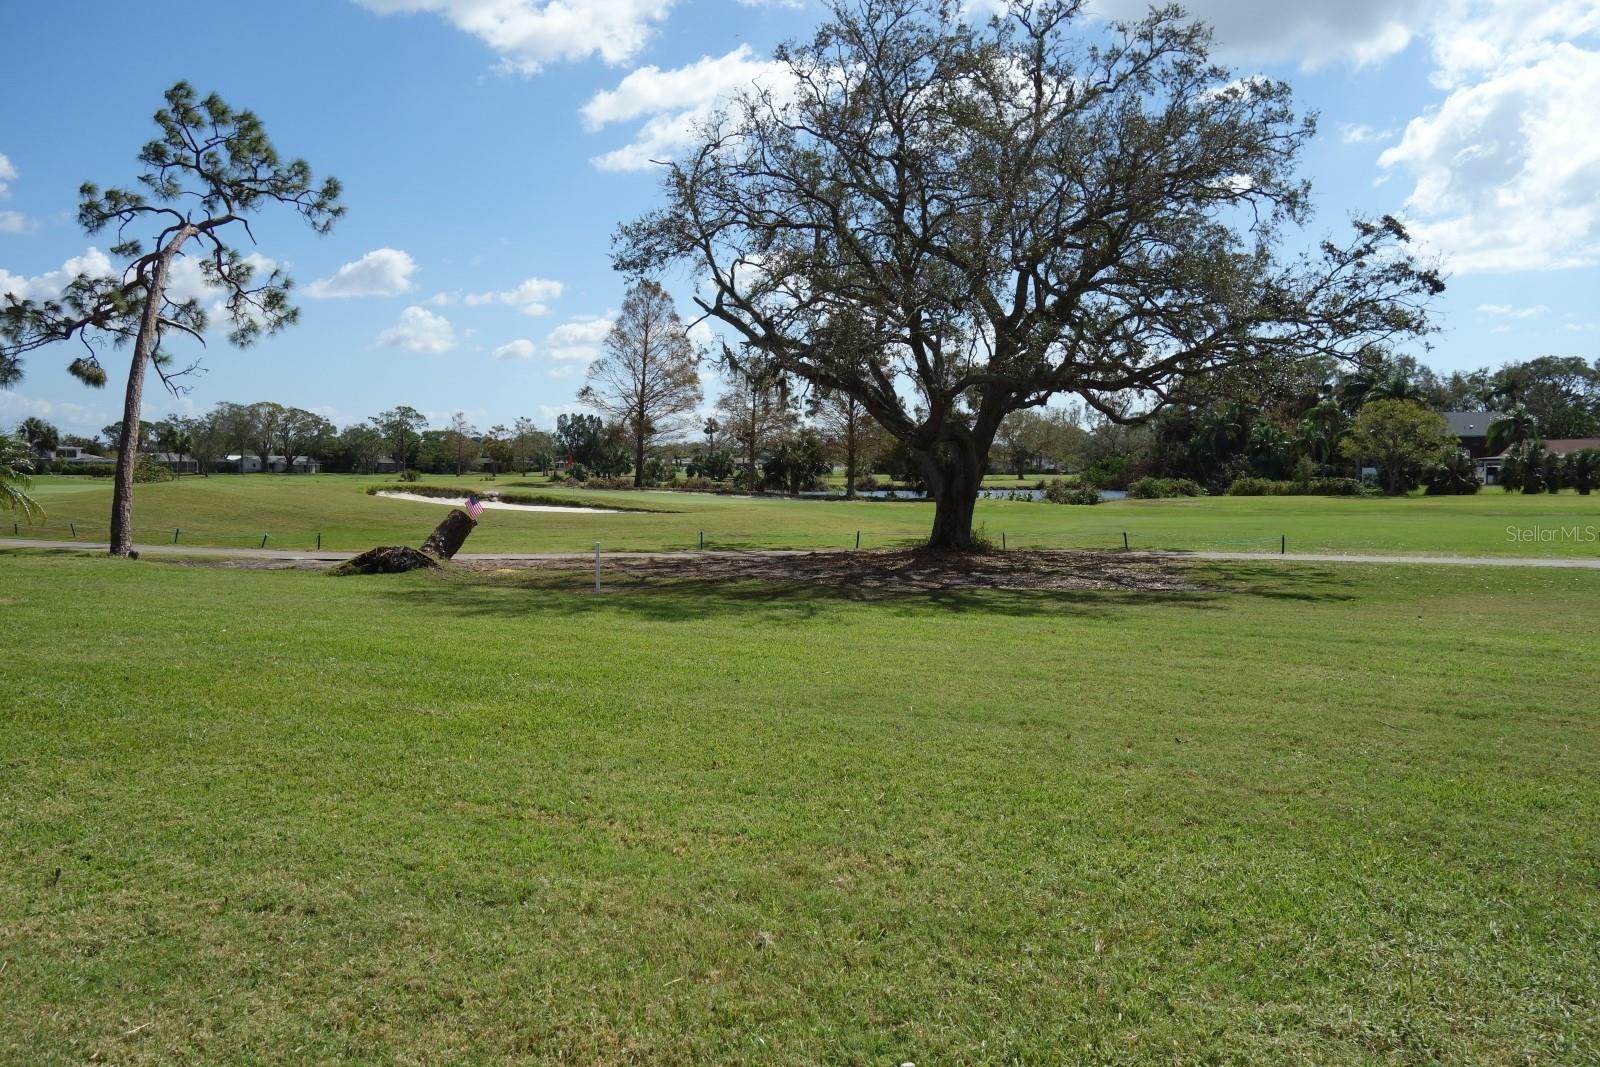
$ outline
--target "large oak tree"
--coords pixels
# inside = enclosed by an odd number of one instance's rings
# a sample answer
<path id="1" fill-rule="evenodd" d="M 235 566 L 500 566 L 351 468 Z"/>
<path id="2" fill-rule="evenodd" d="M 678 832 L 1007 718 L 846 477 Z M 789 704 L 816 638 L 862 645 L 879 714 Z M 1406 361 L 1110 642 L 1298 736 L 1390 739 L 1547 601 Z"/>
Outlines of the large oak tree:
<path id="1" fill-rule="evenodd" d="M 1443 284 L 1403 253 L 1404 231 L 1396 220 L 1357 221 L 1353 239 L 1298 255 L 1282 252 L 1285 234 L 1308 221 L 1308 189 L 1294 168 L 1315 123 L 1295 113 L 1286 83 L 1235 76 L 1209 59 L 1210 33 L 1170 7 L 1130 25 L 1089 23 L 1076 0 L 1011 3 L 990 19 L 976 19 L 963 4 L 933 0 L 837 0 L 813 39 L 778 49 L 788 80 L 750 88 L 699 129 L 698 144 L 665 169 L 665 206 L 619 229 L 614 262 L 623 271 L 648 275 L 686 261 L 707 277 L 698 305 L 741 337 L 741 352 L 762 369 L 799 376 L 826 391 L 851 395 L 914 455 L 937 502 L 931 545 L 971 547 L 973 509 L 989 450 L 1004 416 L 1066 392 L 1119 422 L 1148 418 L 1197 378 L 1252 362 L 1354 356 L 1425 330 L 1424 304 Z"/>
<path id="2" fill-rule="evenodd" d="M 166 105 L 154 114 L 160 133 L 139 152 L 141 189 L 81 187 L 78 222 L 91 235 L 111 228 L 118 239 L 111 252 L 127 263 L 119 275 L 76 277 L 57 300 L 9 300 L 0 310 L 0 370 L 22 354 L 58 341 L 79 341 L 82 349 L 67 369 L 86 384 L 101 386 L 108 380 L 101 359 L 104 345 L 133 345 L 118 443 L 110 533 L 110 552 L 125 556 L 133 546 L 132 496 L 146 371 L 151 365 L 170 388 L 181 373 L 162 344 L 176 334 L 202 340 L 208 317 L 198 297 L 175 298 L 171 290 L 175 265 L 191 255 L 204 281 L 219 293 L 232 326 L 229 339 L 242 346 L 295 322 L 298 313 L 289 301 L 290 279 L 275 267 L 262 276 L 258 262 L 234 244 L 236 232 L 254 242 L 251 220 L 266 205 L 279 204 L 293 209 L 318 233 L 326 232 L 342 213 L 339 182 L 330 178 L 316 185 L 304 160 L 282 161 L 253 112 L 235 110 L 214 94 L 201 100 L 187 83 L 180 82 L 165 93 Z"/>

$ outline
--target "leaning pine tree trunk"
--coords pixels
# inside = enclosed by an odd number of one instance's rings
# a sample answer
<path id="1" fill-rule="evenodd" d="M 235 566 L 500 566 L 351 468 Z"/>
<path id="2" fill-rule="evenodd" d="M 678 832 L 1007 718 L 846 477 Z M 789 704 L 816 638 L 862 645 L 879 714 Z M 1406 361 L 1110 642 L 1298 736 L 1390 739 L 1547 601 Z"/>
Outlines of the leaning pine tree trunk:
<path id="1" fill-rule="evenodd" d="M 114 484 L 109 551 L 113 556 L 127 556 L 133 548 L 133 485 L 138 453 L 143 384 L 147 365 L 153 354 L 159 337 L 160 313 L 172 254 L 189 236 L 186 228 L 169 244 L 167 253 L 157 260 L 146 289 L 145 303 L 135 344 L 126 391 Z"/>

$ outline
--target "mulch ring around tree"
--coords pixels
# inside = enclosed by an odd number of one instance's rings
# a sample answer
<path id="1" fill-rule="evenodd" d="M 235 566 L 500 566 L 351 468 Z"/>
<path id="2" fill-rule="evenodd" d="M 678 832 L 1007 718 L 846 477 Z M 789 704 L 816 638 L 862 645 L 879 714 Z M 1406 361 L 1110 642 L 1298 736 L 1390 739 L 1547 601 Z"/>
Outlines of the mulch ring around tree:
<path id="1" fill-rule="evenodd" d="M 646 582 L 657 579 L 815 585 L 883 591 L 928 592 L 971 589 L 1173 591 L 1202 590 L 1178 564 L 1158 559 L 1121 557 L 1097 552 L 1027 551 L 957 553 L 920 550 L 799 553 L 795 554 L 704 555 L 689 553 L 644 557 L 613 556 L 602 560 L 602 577 Z M 474 571 L 593 571 L 592 557 L 522 561 L 456 560 L 458 568 Z"/>

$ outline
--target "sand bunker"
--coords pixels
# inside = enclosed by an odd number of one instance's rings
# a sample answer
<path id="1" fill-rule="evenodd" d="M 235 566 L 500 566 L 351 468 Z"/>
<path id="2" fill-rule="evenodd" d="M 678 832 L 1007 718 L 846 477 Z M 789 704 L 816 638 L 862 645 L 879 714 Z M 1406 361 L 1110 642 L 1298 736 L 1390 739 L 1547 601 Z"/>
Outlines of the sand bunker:
<path id="1" fill-rule="evenodd" d="M 555 513 L 578 512 L 605 514 L 622 514 L 621 510 L 576 506 L 561 506 L 508 503 L 486 498 L 480 498 L 480 502 L 485 509 L 507 510 L 529 512 L 551 512 Z M 466 497 L 436 497 L 398 491 L 383 491 L 374 495 L 385 498 L 407 500 L 441 505 L 461 507 L 466 504 Z"/>

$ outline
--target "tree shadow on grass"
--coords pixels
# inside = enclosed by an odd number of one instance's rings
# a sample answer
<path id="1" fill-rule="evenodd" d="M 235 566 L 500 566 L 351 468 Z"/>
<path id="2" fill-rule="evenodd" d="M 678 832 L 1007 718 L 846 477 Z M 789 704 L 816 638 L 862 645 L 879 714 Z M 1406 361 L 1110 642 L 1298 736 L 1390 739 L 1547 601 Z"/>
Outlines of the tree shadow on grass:
<path id="1" fill-rule="evenodd" d="M 971 573 L 957 573 L 952 564 L 910 554 L 878 553 L 863 565 L 865 554 L 612 562 L 602 572 L 602 591 L 594 592 L 592 566 L 578 567 L 569 562 L 523 567 L 465 569 L 392 588 L 389 595 L 415 606 L 467 616 L 525 617 L 530 614 L 558 614 L 590 619 L 617 612 L 654 621 L 678 622 L 742 616 L 766 624 L 803 621 L 843 605 L 874 604 L 909 618 L 937 612 L 1006 617 L 1104 617 L 1154 607 L 1216 612 L 1240 596 L 1316 604 L 1353 600 L 1350 581 L 1331 568 L 1299 565 L 1194 566 L 1061 553 L 1044 562 L 1009 553 Z"/>

